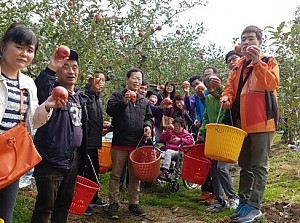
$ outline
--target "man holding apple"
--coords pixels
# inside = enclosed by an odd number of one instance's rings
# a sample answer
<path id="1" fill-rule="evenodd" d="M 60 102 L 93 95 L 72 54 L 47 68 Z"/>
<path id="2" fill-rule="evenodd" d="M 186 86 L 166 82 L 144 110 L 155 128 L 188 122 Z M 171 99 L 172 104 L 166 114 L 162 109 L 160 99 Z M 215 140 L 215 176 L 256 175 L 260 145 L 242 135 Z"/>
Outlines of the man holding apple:
<path id="1" fill-rule="evenodd" d="M 67 221 L 69 207 L 72 201 L 78 169 L 79 156 L 85 157 L 85 147 L 81 147 L 86 144 L 87 115 L 86 106 L 87 96 L 77 88 L 75 86 L 79 74 L 78 61 L 78 54 L 75 50 L 70 50 L 70 54 L 66 57 L 62 57 L 58 54 L 59 48 L 55 48 L 47 68 L 41 72 L 35 81 L 38 92 L 38 99 L 40 104 L 44 102 L 50 95 L 59 94 L 59 92 L 51 92 L 57 86 L 64 87 L 67 91 L 59 91 L 68 93 L 65 95 L 60 93 L 60 97 L 67 97 L 67 102 L 65 106 L 51 110 L 52 116 L 46 124 L 38 129 L 33 140 L 37 149 L 42 157 L 42 161 L 34 168 L 34 175 L 38 192 L 36 199 L 35 208 L 32 216 L 31 223 L 36 223 L 47 222 L 51 216 L 51 222 L 63 223 Z"/>
<path id="2" fill-rule="evenodd" d="M 112 160 L 112 170 L 110 175 L 109 188 L 109 204 L 110 202 L 108 213 L 111 218 L 116 219 L 118 218 L 119 202 L 119 188 L 120 176 L 125 165 L 128 161 L 129 182 L 128 189 L 129 203 L 128 210 L 135 215 L 143 215 L 144 213 L 142 208 L 138 205 L 139 201 L 140 182 L 134 172 L 132 164 L 129 158 L 130 153 L 138 147 L 143 137 L 147 140 L 151 137 L 151 129 L 153 125 L 152 114 L 149 100 L 137 93 L 142 83 L 143 78 L 143 73 L 140 69 L 134 68 L 127 72 L 127 88 L 121 91 L 113 93 L 107 104 L 107 114 L 112 116 L 113 134 L 111 154 Z"/>
<path id="3" fill-rule="evenodd" d="M 244 141 L 239 158 L 238 163 L 241 168 L 239 186 L 239 205 L 235 212 L 230 218 L 235 222 L 252 222 L 262 215 L 260 208 L 267 181 L 268 170 L 267 168 L 269 153 L 276 128 L 277 122 L 277 107 L 276 90 L 279 85 L 279 70 L 277 62 L 272 56 L 267 58 L 260 52 L 260 47 L 262 43 L 262 30 L 252 25 L 245 28 L 241 35 L 241 48 L 243 57 L 237 63 L 237 68 L 231 71 L 221 98 L 221 104 L 224 109 L 231 108 L 234 115 L 233 119 L 236 127 L 240 128 L 247 132 L 248 134 Z"/>

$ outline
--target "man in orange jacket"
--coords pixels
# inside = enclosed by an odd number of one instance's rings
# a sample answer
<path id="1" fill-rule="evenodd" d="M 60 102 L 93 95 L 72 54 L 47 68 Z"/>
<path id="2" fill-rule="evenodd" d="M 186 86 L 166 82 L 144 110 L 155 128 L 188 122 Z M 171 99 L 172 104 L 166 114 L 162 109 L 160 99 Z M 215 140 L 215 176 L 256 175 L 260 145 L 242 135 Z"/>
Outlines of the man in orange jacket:
<path id="1" fill-rule="evenodd" d="M 221 98 L 221 104 L 224 109 L 232 109 L 234 125 L 242 129 L 248 133 L 243 144 L 239 158 L 239 164 L 241 168 L 239 187 L 239 205 L 235 212 L 230 218 L 235 222 L 252 222 L 261 216 L 260 206 L 266 185 L 268 172 L 267 165 L 270 149 L 277 123 L 277 107 L 276 90 L 279 85 L 279 69 L 275 58 L 264 56 L 260 51 L 260 47 L 262 43 L 262 31 L 258 27 L 250 25 L 244 29 L 241 36 L 241 45 L 243 57 L 237 63 L 237 67 L 233 70 L 229 76 Z"/>

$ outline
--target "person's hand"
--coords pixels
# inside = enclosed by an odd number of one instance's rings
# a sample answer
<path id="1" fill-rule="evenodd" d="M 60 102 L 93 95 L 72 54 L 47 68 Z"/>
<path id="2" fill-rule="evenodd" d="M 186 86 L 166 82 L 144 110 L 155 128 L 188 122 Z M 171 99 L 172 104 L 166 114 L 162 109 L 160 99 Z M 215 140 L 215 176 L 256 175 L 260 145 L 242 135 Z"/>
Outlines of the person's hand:
<path id="1" fill-rule="evenodd" d="M 210 82 L 216 89 L 220 89 L 221 87 L 221 80 L 216 76 L 210 76 L 209 78 Z"/>
<path id="2" fill-rule="evenodd" d="M 49 112 L 51 108 L 59 108 L 63 107 L 67 104 L 68 100 L 68 99 L 63 100 L 61 99 L 57 100 L 53 99 L 54 98 L 50 95 L 45 102 L 45 107 L 46 111 L 48 111 Z"/>
<path id="3" fill-rule="evenodd" d="M 104 136 L 109 132 L 107 128 L 103 128 L 102 132 L 102 136 Z"/>
<path id="4" fill-rule="evenodd" d="M 131 99 L 131 93 L 130 92 L 132 91 L 128 90 L 125 94 L 124 101 L 125 104 L 128 104 Z"/>
<path id="5" fill-rule="evenodd" d="M 199 132 L 197 136 L 197 141 L 202 142 L 206 141 L 205 140 L 205 137 Z"/>
<path id="6" fill-rule="evenodd" d="M 175 136 L 176 137 L 171 138 L 170 142 L 174 143 L 175 144 L 181 141 L 181 139 L 180 138 Z"/>
<path id="7" fill-rule="evenodd" d="M 170 124 L 166 126 L 166 131 L 174 130 L 174 125 L 172 124 Z"/>
<path id="8" fill-rule="evenodd" d="M 182 88 L 185 94 L 185 96 L 189 96 L 190 83 L 188 81 L 184 81 L 182 84 Z"/>
<path id="9" fill-rule="evenodd" d="M 204 98 L 205 94 L 204 93 L 206 89 L 206 87 L 203 83 L 199 83 L 195 88 L 195 89 L 197 96 L 201 97 L 199 98 Z"/>
<path id="10" fill-rule="evenodd" d="M 231 106 L 230 101 L 229 101 L 227 96 L 224 96 L 220 98 L 220 105 L 222 109 L 229 109 Z"/>
<path id="11" fill-rule="evenodd" d="M 251 59 L 253 64 L 254 62 L 254 64 L 258 62 L 260 59 L 260 48 L 258 46 L 254 45 L 251 45 L 247 47 L 246 52 L 246 56 L 250 61 Z"/>
<path id="12" fill-rule="evenodd" d="M 144 137 L 147 141 L 150 137 L 151 139 L 151 128 L 149 126 L 145 126 L 144 129 Z"/>
<path id="13" fill-rule="evenodd" d="M 56 47 L 53 52 L 50 58 L 50 61 L 48 65 L 48 68 L 55 72 L 61 68 L 65 63 L 65 61 L 67 61 L 69 57 L 61 58 L 57 57 L 57 53 L 58 47 Z"/>
<path id="14" fill-rule="evenodd" d="M 201 124 L 202 123 L 198 120 L 196 120 L 194 121 L 194 125 L 196 128 L 200 128 Z"/>

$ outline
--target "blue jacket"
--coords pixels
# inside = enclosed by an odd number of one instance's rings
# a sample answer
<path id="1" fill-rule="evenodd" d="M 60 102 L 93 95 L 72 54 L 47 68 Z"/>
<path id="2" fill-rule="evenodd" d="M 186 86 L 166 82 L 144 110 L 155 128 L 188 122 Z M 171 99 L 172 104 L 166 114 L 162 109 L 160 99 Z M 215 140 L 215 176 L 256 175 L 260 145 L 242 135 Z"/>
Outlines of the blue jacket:
<path id="1" fill-rule="evenodd" d="M 53 113 L 51 117 L 47 123 L 43 126 L 38 129 L 35 135 L 34 140 L 35 145 L 38 151 L 42 157 L 42 162 L 38 165 L 45 165 L 65 169 L 70 169 L 73 153 L 73 140 L 74 131 L 70 111 L 69 113 L 70 105 L 68 102 L 65 107 L 53 109 Z M 42 71 L 35 81 L 38 90 L 38 94 L 39 104 L 43 103 L 47 99 L 51 93 L 53 88 L 60 85 L 55 79 L 55 72 L 47 68 L 43 71 Z M 78 94 L 80 99 L 80 103 L 82 111 L 82 120 L 83 134 L 82 145 L 86 145 L 87 125 L 87 113 L 86 106 L 87 96 L 82 92 L 77 89 L 76 94 Z M 79 154 L 85 154 L 85 147 L 81 146 L 78 150 Z"/>

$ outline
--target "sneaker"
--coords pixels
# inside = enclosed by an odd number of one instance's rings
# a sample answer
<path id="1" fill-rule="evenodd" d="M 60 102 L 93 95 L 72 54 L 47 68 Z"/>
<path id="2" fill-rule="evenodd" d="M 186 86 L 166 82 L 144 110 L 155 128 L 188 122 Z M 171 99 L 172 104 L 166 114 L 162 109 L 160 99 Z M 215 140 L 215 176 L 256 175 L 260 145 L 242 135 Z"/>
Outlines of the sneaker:
<path id="1" fill-rule="evenodd" d="M 201 202 L 206 200 L 210 198 L 212 194 L 210 192 L 206 191 L 205 191 L 203 192 L 202 192 L 200 196 L 196 199 L 198 202 Z"/>
<path id="2" fill-rule="evenodd" d="M 227 202 L 224 202 L 224 205 L 220 204 L 221 203 L 214 204 L 209 207 L 204 211 L 214 213 L 220 212 L 226 209 L 227 209 Z"/>
<path id="3" fill-rule="evenodd" d="M 119 218 L 118 213 L 119 215 L 119 207 L 118 203 L 112 203 L 114 204 L 110 204 L 108 208 L 108 215 L 109 215 L 111 219 L 117 219 Z"/>
<path id="4" fill-rule="evenodd" d="M 100 198 L 98 198 L 95 202 L 91 202 L 90 205 L 90 207 L 106 207 L 108 205 L 106 201 Z"/>
<path id="5" fill-rule="evenodd" d="M 235 198 L 231 198 L 233 199 L 229 199 L 228 202 L 227 206 L 231 209 L 237 209 L 237 208 L 239 204 L 239 199 Z"/>
<path id="6" fill-rule="evenodd" d="M 94 210 L 89 206 L 88 207 L 85 212 L 84 215 L 86 216 L 90 216 L 95 214 Z"/>
<path id="7" fill-rule="evenodd" d="M 240 215 L 241 216 L 239 216 L 233 220 L 233 222 L 242 223 L 250 223 L 254 221 L 256 219 L 262 216 L 262 212 L 258 209 L 254 207 L 247 204 L 245 204 L 245 206 L 241 209 L 242 211 Z"/>
<path id="8" fill-rule="evenodd" d="M 141 216 L 145 215 L 143 210 L 142 207 L 138 206 L 140 205 L 134 204 L 130 204 L 128 208 L 129 211 L 133 214 L 137 216 Z"/>
<path id="9" fill-rule="evenodd" d="M 217 201 L 215 195 L 211 194 L 209 198 L 206 200 L 205 201 L 204 205 L 205 203 L 205 206 L 209 206 L 217 203 L 219 202 Z"/>
<path id="10" fill-rule="evenodd" d="M 239 204 L 236 209 L 234 214 L 233 214 L 229 217 L 233 220 L 239 217 L 241 214 L 243 210 L 242 210 L 245 205 L 244 203 L 239 203 Z"/>

